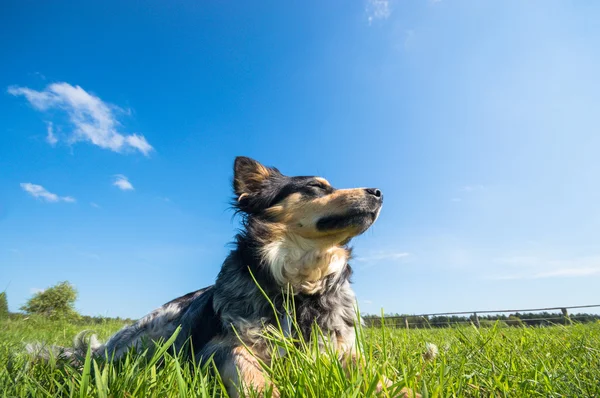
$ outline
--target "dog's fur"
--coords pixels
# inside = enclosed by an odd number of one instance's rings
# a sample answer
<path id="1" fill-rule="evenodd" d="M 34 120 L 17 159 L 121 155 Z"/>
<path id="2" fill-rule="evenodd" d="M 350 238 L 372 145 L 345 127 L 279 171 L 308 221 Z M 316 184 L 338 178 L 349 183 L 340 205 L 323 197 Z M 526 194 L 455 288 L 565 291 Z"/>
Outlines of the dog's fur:
<path id="1" fill-rule="evenodd" d="M 203 363 L 212 357 L 230 394 L 237 397 L 240 384 L 263 391 L 269 384 L 259 365 L 259 359 L 269 363 L 272 354 L 261 334 L 267 326 L 281 324 L 286 334 L 294 335 L 290 323 L 295 321 L 304 338 L 309 339 L 314 322 L 320 327 L 327 339 L 320 344 L 331 344 L 340 357 L 354 359 L 357 353 L 355 342 L 355 296 L 350 285 L 351 268 L 349 264 L 350 250 L 347 245 L 350 239 L 366 231 L 377 220 L 384 197 L 377 188 L 335 189 L 325 179 L 318 177 L 289 177 L 250 158 L 237 157 L 234 166 L 234 206 L 242 216 L 242 230 L 236 237 L 234 248 L 224 262 L 214 285 L 180 297 L 162 306 L 132 325 L 124 327 L 103 344 L 92 342 L 93 355 L 119 358 L 132 347 L 142 348 L 144 341 L 168 339 L 180 325 L 181 329 L 174 344 L 176 348 L 184 347 L 190 339 L 194 357 Z M 284 312 L 285 290 L 294 292 L 295 320 L 288 319 Z"/>

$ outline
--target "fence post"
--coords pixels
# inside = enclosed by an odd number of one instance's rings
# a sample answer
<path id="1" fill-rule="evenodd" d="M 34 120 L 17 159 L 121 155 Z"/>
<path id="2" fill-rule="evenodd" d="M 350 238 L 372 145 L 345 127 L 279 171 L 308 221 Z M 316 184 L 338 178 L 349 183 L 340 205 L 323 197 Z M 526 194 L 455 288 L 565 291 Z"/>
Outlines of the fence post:
<path id="1" fill-rule="evenodd" d="M 573 324 L 572 323 L 572 322 L 568 313 L 568 312 L 567 308 L 561 308 L 561 311 L 564 318 L 566 322 L 565 323 Z"/>
<path id="2" fill-rule="evenodd" d="M 408 317 L 404 317 L 404 321 L 406 329 L 409 329 Z"/>
<path id="3" fill-rule="evenodd" d="M 476 312 L 474 312 L 474 314 L 475 324 L 477 328 L 480 328 L 480 322 L 478 316 Z"/>

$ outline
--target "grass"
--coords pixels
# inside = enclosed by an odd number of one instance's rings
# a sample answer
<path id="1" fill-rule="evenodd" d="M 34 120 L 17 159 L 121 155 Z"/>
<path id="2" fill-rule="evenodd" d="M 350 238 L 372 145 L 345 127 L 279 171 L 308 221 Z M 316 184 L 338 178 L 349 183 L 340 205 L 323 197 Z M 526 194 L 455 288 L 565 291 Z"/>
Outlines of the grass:
<path id="1" fill-rule="evenodd" d="M 442 329 L 364 329 L 359 332 L 359 343 L 364 346 L 368 365 L 366 370 L 352 369 L 348 375 L 341 368 L 339 362 L 319 353 L 311 346 L 298 349 L 275 334 L 271 335 L 274 344 L 283 345 L 289 353 L 275 362 L 268 370 L 284 397 L 354 397 L 373 396 L 374 387 L 382 374 L 393 380 L 397 389 L 407 386 L 427 397 L 509 397 L 539 396 L 544 397 L 600 397 L 600 322 L 587 324 L 538 328 L 487 328 L 461 327 Z M 212 376 L 209 371 L 183 361 L 166 349 L 149 359 L 130 355 L 122 363 L 108 364 L 88 359 L 81 370 L 53 363 L 31 363 L 23 353 L 23 342 L 42 341 L 69 346 L 74 335 L 84 329 L 94 329 L 103 340 L 123 325 L 117 322 L 86 326 L 30 318 L 26 320 L 0 321 L 0 397 L 53 397 L 58 396 L 81 397 L 215 397 L 226 396 L 218 379 Z M 439 353 L 435 359 L 424 359 L 427 342 L 439 346 Z"/>

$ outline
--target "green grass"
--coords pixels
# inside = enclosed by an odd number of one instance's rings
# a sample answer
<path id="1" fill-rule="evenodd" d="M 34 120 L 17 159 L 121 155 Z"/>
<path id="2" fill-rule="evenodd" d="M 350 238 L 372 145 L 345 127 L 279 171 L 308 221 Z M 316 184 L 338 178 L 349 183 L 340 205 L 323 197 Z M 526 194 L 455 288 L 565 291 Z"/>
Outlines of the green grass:
<path id="1" fill-rule="evenodd" d="M 486 328 L 478 330 L 473 327 L 411 330 L 393 329 L 362 329 L 359 340 L 366 350 L 367 370 L 352 369 L 349 375 L 342 370 L 339 363 L 309 347 L 297 349 L 287 341 L 272 335 L 275 344 L 284 345 L 289 353 L 268 369 L 284 397 L 354 397 L 373 396 L 373 389 L 381 373 L 395 382 L 398 389 L 407 386 L 429 397 L 465 396 L 470 397 L 521 397 L 528 396 L 551 397 L 587 397 L 600 396 L 600 323 L 579 325 L 538 328 Z M 36 318 L 0 322 L 0 397 L 51 397 L 58 396 L 81 397 L 89 396 L 108 397 L 209 397 L 226 396 L 217 380 L 207 370 L 179 360 L 167 350 L 161 359 L 158 354 L 150 360 L 130 355 L 120 364 L 105 364 L 88 359 L 81 370 L 52 364 L 32 364 L 22 352 L 24 342 L 37 341 L 68 345 L 76 333 L 84 329 L 94 329 L 103 340 L 122 325 L 116 322 L 90 326 L 46 321 Z M 435 343 L 439 349 L 438 357 L 429 361 L 423 358 L 426 343 Z"/>

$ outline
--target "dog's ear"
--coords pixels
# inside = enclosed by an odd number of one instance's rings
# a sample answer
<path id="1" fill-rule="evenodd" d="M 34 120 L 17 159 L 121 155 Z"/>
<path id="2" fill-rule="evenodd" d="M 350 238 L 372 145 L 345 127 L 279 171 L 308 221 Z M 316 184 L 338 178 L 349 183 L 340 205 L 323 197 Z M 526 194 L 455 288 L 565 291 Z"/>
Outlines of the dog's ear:
<path id="1" fill-rule="evenodd" d="M 234 192 L 239 201 L 246 196 L 253 195 L 259 192 L 265 181 L 274 175 L 280 173 L 275 169 L 266 167 L 257 161 L 247 157 L 240 156 L 235 158 L 234 167 L 234 179 L 233 184 Z"/>

